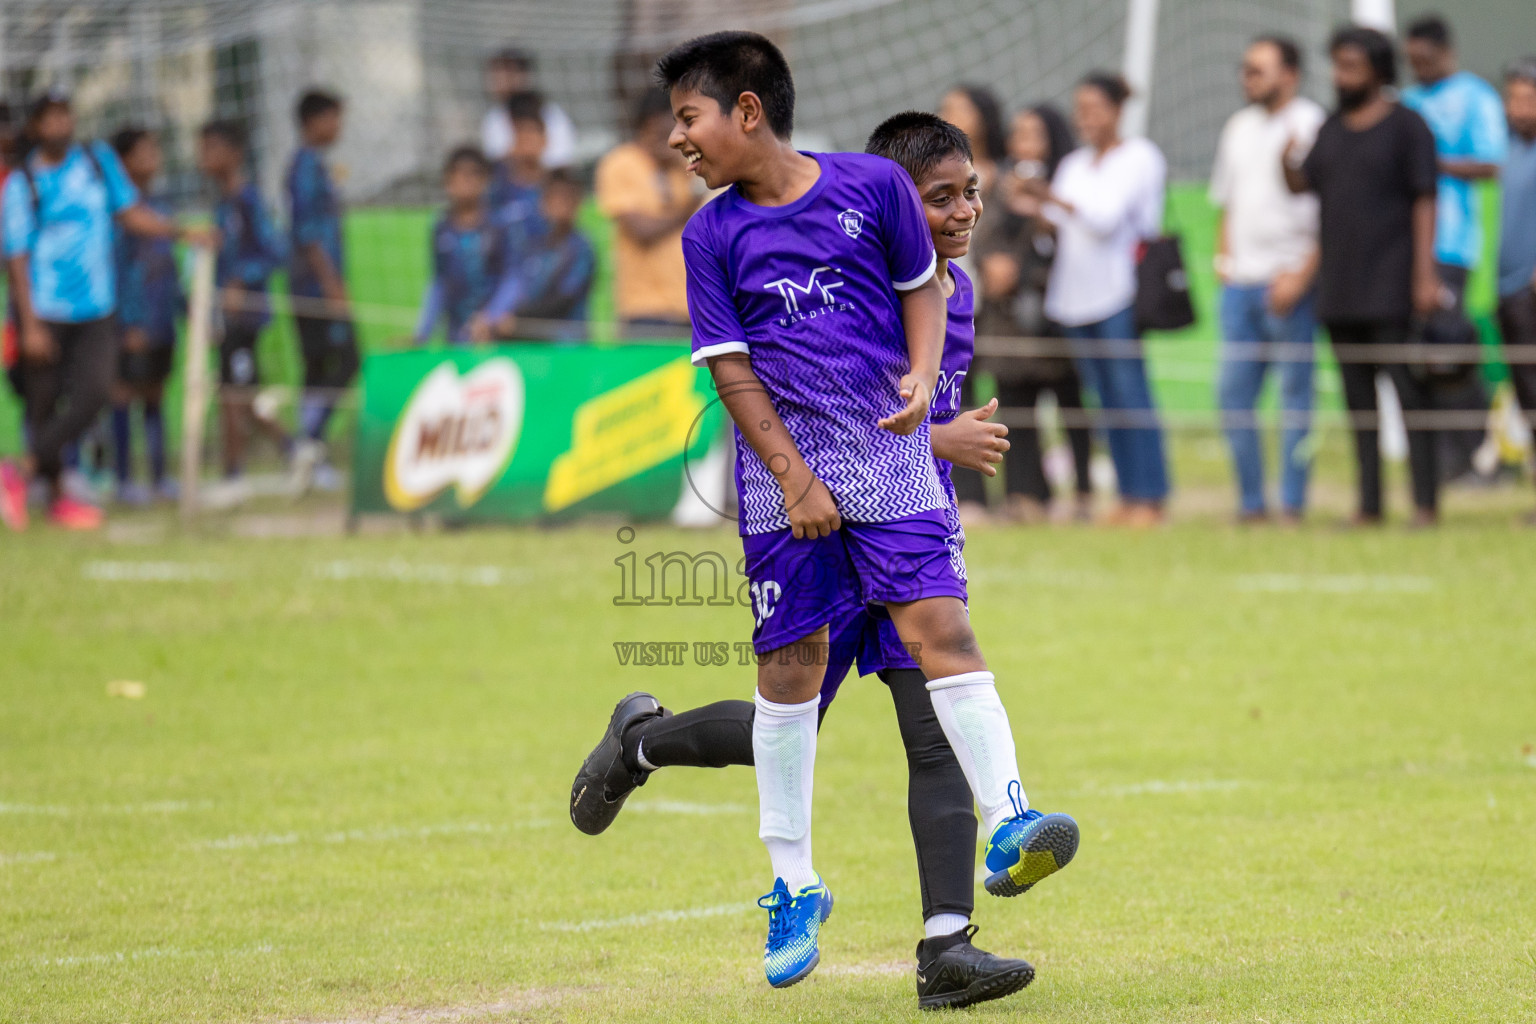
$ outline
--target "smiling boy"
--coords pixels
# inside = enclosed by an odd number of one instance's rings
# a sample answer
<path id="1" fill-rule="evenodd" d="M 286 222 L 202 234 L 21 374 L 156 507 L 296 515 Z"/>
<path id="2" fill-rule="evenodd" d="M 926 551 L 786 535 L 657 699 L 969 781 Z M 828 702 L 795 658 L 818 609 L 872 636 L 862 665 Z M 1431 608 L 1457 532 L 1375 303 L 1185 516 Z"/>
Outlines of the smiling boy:
<path id="1" fill-rule="evenodd" d="M 772 42 L 752 32 L 722 32 L 685 42 L 658 62 L 657 79 L 670 93 L 676 121 L 670 142 L 709 187 L 727 189 L 695 215 L 683 233 L 695 362 L 707 365 L 736 430 L 744 562 L 755 609 L 754 648 L 759 657 L 752 738 L 760 801 L 760 830 L 776 874 L 773 890 L 759 902 L 770 912 L 764 971 L 774 987 L 796 983 L 817 966 L 819 925 L 831 912 L 832 896 L 812 866 L 810 828 L 817 720 L 830 625 L 865 605 L 891 617 L 901 640 L 921 649 L 932 708 L 984 815 L 989 835 L 987 888 L 998 895 L 1016 895 L 1066 862 L 1078 839 L 1072 819 L 1026 810 L 1008 720 L 966 617 L 964 583 L 946 512 L 949 502 L 934 465 L 926 420 L 938 379 L 945 328 L 945 298 L 923 206 L 907 174 L 895 162 L 864 154 L 806 154 L 790 144 L 795 90 L 787 63 Z"/>
<path id="2" fill-rule="evenodd" d="M 917 947 L 916 984 L 920 1008 L 959 1007 L 1005 996 L 1028 984 L 1034 973 L 1029 962 L 995 956 L 971 944 L 976 827 L 969 785 L 934 713 L 922 673 L 887 620 L 878 620 L 861 607 L 831 628 L 830 655 L 821 689 L 819 714 L 823 719 L 856 655 L 860 674 L 877 673 L 890 691 L 909 767 L 909 818 L 916 853 L 925 937 Z M 907 112 L 889 118 L 872 132 L 865 151 L 893 159 L 914 179 L 937 254 L 936 275 L 947 298 L 947 325 L 938 388 L 929 414 L 936 470 L 948 494 L 951 538 L 956 551 L 964 545 L 949 479 L 951 463 L 992 475 L 1008 446 L 1005 426 L 987 422 L 997 403 L 962 414 L 958 389 L 973 355 L 975 294 L 968 277 L 950 261 L 965 255 L 982 207 L 968 140 L 958 128 L 929 113 Z M 578 773 L 572 788 L 571 819 L 584 833 L 600 834 L 612 823 L 630 792 L 661 767 L 753 765 L 754 703 L 728 699 L 671 715 L 646 692 L 622 700 L 606 733 Z"/>

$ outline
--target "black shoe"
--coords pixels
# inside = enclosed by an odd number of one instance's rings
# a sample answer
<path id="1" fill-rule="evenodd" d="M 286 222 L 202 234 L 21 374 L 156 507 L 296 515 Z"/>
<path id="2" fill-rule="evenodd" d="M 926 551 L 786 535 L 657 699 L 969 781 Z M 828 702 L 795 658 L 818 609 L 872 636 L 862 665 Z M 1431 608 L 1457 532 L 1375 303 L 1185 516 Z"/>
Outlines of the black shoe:
<path id="1" fill-rule="evenodd" d="M 571 791 L 570 816 L 577 828 L 588 835 L 601 834 L 614 820 L 628 795 L 639 785 L 643 785 L 649 772 L 627 766 L 623 753 L 623 736 L 629 727 L 647 718 L 670 716 L 670 712 L 663 709 L 652 695 L 638 691 L 625 697 L 615 708 L 602 739 L 585 760 L 575 778 Z"/>
<path id="2" fill-rule="evenodd" d="M 944 936 L 920 941 L 917 947 L 916 984 L 920 1009 L 958 1008 L 1007 996 L 1027 986 L 1034 979 L 1034 967 L 1024 960 L 1002 958 L 977 948 L 970 941 L 977 931 L 977 926 L 970 925 L 960 931 Z"/>

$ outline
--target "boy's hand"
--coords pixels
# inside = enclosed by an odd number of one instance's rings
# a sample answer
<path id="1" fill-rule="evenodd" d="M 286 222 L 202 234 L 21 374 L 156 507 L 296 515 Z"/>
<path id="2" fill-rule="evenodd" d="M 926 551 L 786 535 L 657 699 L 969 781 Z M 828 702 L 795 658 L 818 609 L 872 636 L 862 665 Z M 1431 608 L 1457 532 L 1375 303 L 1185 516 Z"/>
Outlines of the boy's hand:
<path id="1" fill-rule="evenodd" d="M 986 406 L 962 413 L 952 421 L 931 427 L 931 440 L 935 455 L 958 466 L 978 471 L 987 476 L 996 476 L 995 464 L 1000 463 L 1011 444 L 1006 438 L 1009 429 L 1003 424 L 987 422 L 999 406 L 995 397 Z"/>
<path id="2" fill-rule="evenodd" d="M 148 347 L 148 340 L 146 332 L 142 328 L 132 327 L 125 331 L 123 339 L 123 349 L 128 352 L 135 353 L 145 351 Z"/>
<path id="3" fill-rule="evenodd" d="M 491 341 L 493 336 L 492 325 L 487 317 L 482 313 L 473 316 L 468 326 L 468 337 L 472 344 L 485 344 Z"/>
<path id="4" fill-rule="evenodd" d="M 880 420 L 878 426 L 900 435 L 910 435 L 923 423 L 927 416 L 932 396 L 932 387 L 918 375 L 910 373 L 901 378 L 899 389 L 901 397 L 908 403 L 901 412 Z"/>
<path id="5" fill-rule="evenodd" d="M 30 362 L 49 363 L 54 359 L 56 351 L 53 339 L 47 327 L 33 316 L 23 325 L 21 333 L 21 350 Z"/>
<path id="6" fill-rule="evenodd" d="M 779 481 L 784 493 L 785 505 L 795 539 L 815 539 L 828 536 L 841 527 L 841 518 L 835 502 L 825 484 L 805 467 L 801 473 L 780 477 Z"/>
<path id="7" fill-rule="evenodd" d="M 221 237 L 217 229 L 205 226 L 189 226 L 178 229 L 178 236 L 183 243 L 191 247 L 199 248 L 216 249 L 220 243 Z"/>

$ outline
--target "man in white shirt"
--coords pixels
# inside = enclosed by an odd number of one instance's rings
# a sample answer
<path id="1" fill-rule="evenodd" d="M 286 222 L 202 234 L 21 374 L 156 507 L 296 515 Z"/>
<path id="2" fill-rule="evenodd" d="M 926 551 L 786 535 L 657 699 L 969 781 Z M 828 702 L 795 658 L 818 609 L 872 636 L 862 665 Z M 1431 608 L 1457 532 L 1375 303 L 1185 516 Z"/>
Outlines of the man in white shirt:
<path id="1" fill-rule="evenodd" d="M 1316 325 L 1314 285 L 1318 264 L 1318 204 L 1313 194 L 1292 195 L 1282 176 L 1282 154 L 1294 139 L 1293 161 L 1304 157 L 1326 116 L 1319 104 L 1297 95 L 1301 73 L 1299 48 L 1290 38 L 1264 35 L 1248 46 L 1241 65 L 1242 85 L 1249 104 L 1229 118 L 1221 136 L 1210 188 L 1211 201 L 1222 211 L 1215 270 L 1222 282 L 1220 321 L 1224 341 L 1218 386 L 1218 401 L 1237 476 L 1241 523 L 1267 520 L 1263 454 L 1254 410 L 1271 362 L 1278 364 L 1282 415 L 1281 514 L 1287 522 L 1298 522 L 1304 514 L 1310 459 L 1305 447 L 1313 404 L 1313 342 Z"/>
<path id="2" fill-rule="evenodd" d="M 482 120 L 482 148 L 487 158 L 494 162 L 503 158 L 511 149 L 514 133 L 507 103 L 512 96 L 532 89 L 535 64 L 532 55 L 510 48 L 495 52 L 485 64 L 485 89 L 491 103 Z M 547 170 L 575 164 L 577 139 L 576 129 L 569 116 L 554 101 L 547 101 L 540 113 L 545 124 L 546 142 L 542 163 Z"/>

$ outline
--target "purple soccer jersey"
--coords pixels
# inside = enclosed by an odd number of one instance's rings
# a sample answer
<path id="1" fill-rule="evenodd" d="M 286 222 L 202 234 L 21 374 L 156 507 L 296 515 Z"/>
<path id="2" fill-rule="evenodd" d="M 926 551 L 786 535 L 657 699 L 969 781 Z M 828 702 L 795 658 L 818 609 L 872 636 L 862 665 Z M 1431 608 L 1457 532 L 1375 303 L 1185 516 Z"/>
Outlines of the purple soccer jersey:
<path id="1" fill-rule="evenodd" d="M 939 380 L 930 414 L 930 423 L 948 423 L 961 412 L 962 383 L 969 371 L 975 348 L 975 302 L 972 281 L 951 261 L 948 268 L 956 287 L 947 302 L 947 326 Z M 918 668 L 890 620 L 863 613 L 864 623 L 863 641 L 857 659 L 859 673 L 863 675 L 883 669 Z M 951 476 L 952 463 L 934 456 L 935 465 L 948 502 L 943 514 L 948 532 L 946 547 L 952 565 L 961 582 L 966 579 L 963 551 L 965 536 L 959 520 L 956 497 Z M 823 705 L 830 702 L 842 677 L 834 682 L 829 672 L 822 696 Z"/>
<path id="2" fill-rule="evenodd" d="M 898 292 L 919 286 L 931 276 L 937 260 L 920 200 L 908 175 L 895 162 L 866 154 L 811 154 L 822 172 L 807 194 L 785 207 L 763 207 L 745 201 L 734 186 L 704 206 L 687 224 L 683 237 L 695 364 L 724 353 L 745 352 L 810 469 L 829 489 L 845 521 L 880 523 L 952 505 L 935 470 L 926 425 L 906 437 L 879 428 L 878 421 L 903 409 L 897 385 L 911 368 Z M 743 536 L 790 528 L 779 483 L 737 431 L 736 474 Z"/>

